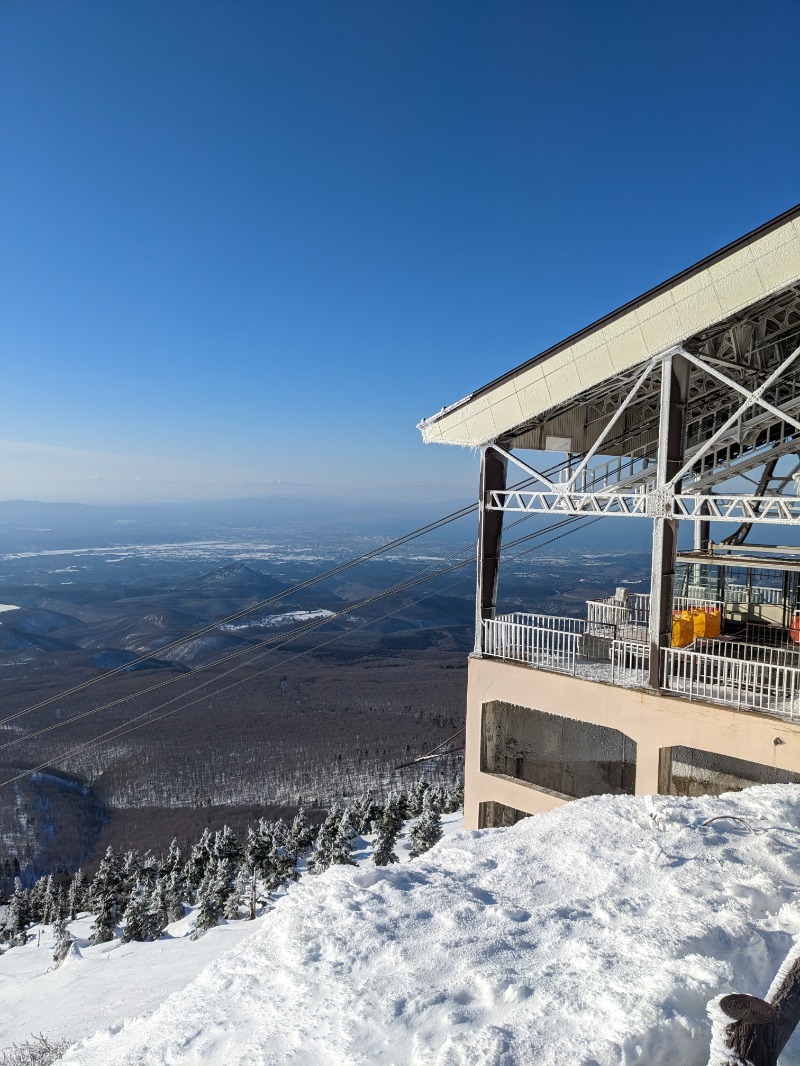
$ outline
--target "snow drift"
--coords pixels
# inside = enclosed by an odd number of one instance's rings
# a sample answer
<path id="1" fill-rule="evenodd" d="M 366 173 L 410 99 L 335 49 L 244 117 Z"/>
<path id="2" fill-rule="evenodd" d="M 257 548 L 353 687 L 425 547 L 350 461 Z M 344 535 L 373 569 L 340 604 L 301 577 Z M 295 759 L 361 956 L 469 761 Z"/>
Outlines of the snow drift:
<path id="1" fill-rule="evenodd" d="M 413 1064 L 509 1066 L 706 1065 L 710 1032 L 706 1008 L 713 995 L 734 990 L 764 995 L 800 928 L 800 787 L 768 786 L 715 799 L 601 797 L 578 802 L 506 829 L 456 834 L 413 863 L 385 868 L 334 868 L 319 877 L 305 877 L 278 905 L 257 931 L 208 965 L 191 984 L 170 996 L 151 1015 L 97 1034 L 71 1049 L 62 1061 L 83 1066 L 334 1064 Z M 795 1036 L 781 1059 L 788 1066 L 800 1063 L 800 1042 Z"/>

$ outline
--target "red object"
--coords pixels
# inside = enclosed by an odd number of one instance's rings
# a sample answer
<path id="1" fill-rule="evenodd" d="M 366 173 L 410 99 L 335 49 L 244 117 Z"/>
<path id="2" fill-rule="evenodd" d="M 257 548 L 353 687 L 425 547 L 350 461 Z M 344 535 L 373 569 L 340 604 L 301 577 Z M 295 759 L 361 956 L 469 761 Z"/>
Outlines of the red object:
<path id="1" fill-rule="evenodd" d="M 792 617 L 790 629 L 790 636 L 792 641 L 796 643 L 800 643 L 800 613 L 797 613 Z"/>

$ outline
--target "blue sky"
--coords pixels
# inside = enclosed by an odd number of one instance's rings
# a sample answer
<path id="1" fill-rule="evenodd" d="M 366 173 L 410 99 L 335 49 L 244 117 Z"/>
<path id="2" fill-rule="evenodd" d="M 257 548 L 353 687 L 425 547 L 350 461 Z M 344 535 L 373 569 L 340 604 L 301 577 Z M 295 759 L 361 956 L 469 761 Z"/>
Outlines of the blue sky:
<path id="1" fill-rule="evenodd" d="M 477 461 L 469 452 L 421 445 L 415 422 L 797 202 L 800 8 L 796 2 L 553 2 L 229 0 L 5 0 L 0 7 L 0 352 L 0 498 L 132 502 L 291 493 L 421 499 L 473 496 Z"/>

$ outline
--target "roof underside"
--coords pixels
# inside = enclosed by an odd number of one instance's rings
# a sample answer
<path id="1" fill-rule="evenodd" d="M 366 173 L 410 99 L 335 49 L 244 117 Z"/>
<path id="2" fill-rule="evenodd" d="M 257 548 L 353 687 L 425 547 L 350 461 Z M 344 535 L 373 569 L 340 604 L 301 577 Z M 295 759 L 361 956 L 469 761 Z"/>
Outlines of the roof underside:
<path id="1" fill-rule="evenodd" d="M 579 453 L 588 450 L 608 423 L 648 360 L 679 345 L 718 364 L 745 386 L 761 380 L 800 342 L 800 205 L 629 304 L 420 424 L 424 441 L 472 446 L 498 441 L 509 447 Z M 645 449 L 656 439 L 658 419 L 658 377 L 656 373 L 626 412 L 624 423 L 603 453 L 626 455 Z M 710 376 L 693 371 L 686 425 L 698 427 L 710 411 L 732 401 L 731 392 Z M 800 381 L 789 373 L 776 385 L 775 398 L 786 409 L 800 404 Z"/>

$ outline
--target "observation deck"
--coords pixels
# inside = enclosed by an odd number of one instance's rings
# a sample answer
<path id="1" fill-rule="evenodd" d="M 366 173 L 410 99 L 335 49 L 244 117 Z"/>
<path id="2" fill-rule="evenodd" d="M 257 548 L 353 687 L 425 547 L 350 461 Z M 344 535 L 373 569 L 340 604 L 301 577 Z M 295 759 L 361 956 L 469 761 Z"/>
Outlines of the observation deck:
<path id="1" fill-rule="evenodd" d="M 475 647 L 469 666 L 464 818 L 469 826 L 503 824 L 578 796 L 617 792 L 698 794 L 767 781 L 800 781 L 800 597 L 798 590 L 800 528 L 800 209 L 796 207 L 419 424 L 425 441 L 481 448 Z M 589 601 L 580 618 L 504 611 L 497 598 L 504 558 L 504 523 L 510 514 L 517 522 L 548 515 L 577 529 L 589 519 L 612 525 L 621 520 L 649 523 L 652 533 L 650 594 L 627 593 Z M 789 547 L 747 542 L 755 529 L 784 541 Z"/>

